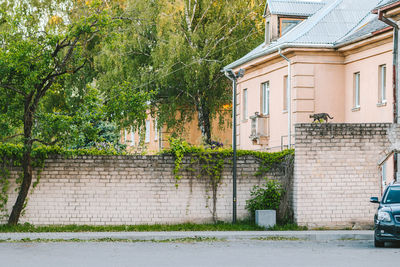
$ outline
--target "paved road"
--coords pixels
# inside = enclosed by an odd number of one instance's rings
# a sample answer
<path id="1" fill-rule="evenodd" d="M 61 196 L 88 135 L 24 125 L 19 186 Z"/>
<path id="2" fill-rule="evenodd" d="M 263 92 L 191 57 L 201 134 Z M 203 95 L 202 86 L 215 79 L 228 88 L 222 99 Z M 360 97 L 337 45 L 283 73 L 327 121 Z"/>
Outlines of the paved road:
<path id="1" fill-rule="evenodd" d="M 171 243 L 143 242 L 137 243 L 101 242 L 23 243 L 0 243 L 0 266 L 58 267 L 71 266 L 108 266 L 144 266 L 225 266 L 243 266 L 247 267 L 254 266 L 319 266 L 360 266 L 364 267 L 389 266 L 398 266 L 400 258 L 400 245 L 395 245 L 381 249 L 374 248 L 371 241 L 269 241 L 248 240 L 244 241 L 203 242 L 193 243 Z"/>

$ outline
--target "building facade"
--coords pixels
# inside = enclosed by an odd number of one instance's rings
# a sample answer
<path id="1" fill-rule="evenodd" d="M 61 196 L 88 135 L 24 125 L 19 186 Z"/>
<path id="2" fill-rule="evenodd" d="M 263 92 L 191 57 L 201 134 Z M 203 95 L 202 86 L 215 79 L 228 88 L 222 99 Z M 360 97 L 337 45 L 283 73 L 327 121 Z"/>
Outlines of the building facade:
<path id="1" fill-rule="evenodd" d="M 393 122 L 392 58 L 393 48 L 392 28 L 378 19 L 371 11 L 380 4 L 383 0 L 359 0 L 355 1 L 345 0 L 338 1 L 330 0 L 311 2 L 291 0 L 285 1 L 268 0 L 265 8 L 266 24 L 266 33 L 265 42 L 245 56 L 224 68 L 237 71 L 241 68 L 246 70 L 244 77 L 238 81 L 237 101 L 237 141 L 239 149 L 266 150 L 278 150 L 294 143 L 293 137 L 289 140 L 288 120 L 290 115 L 292 137 L 294 129 L 294 124 L 312 122 L 310 115 L 317 113 L 327 113 L 332 117 L 329 121 L 338 123 Z M 288 114 L 289 102 L 292 113 Z M 290 63 L 290 77 L 288 69 Z"/>

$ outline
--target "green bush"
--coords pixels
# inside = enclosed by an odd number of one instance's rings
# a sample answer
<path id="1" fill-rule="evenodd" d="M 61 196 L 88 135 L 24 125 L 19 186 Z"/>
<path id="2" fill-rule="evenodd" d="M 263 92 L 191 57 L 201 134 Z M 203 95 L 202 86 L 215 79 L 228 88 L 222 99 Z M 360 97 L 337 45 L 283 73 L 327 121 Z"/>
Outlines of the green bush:
<path id="1" fill-rule="evenodd" d="M 254 218 L 256 210 L 264 210 L 269 209 L 274 210 L 278 210 L 281 200 L 284 191 L 281 184 L 275 180 L 267 180 L 266 184 L 259 186 L 258 185 L 254 186 L 250 194 L 252 198 L 246 201 L 246 208 L 251 214 Z"/>

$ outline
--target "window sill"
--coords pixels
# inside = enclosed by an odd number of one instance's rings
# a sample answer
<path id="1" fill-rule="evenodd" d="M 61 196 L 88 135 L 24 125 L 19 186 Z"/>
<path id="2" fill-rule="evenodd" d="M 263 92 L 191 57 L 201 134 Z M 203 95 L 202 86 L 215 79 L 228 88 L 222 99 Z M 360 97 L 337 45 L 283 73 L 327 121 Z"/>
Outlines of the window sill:
<path id="1" fill-rule="evenodd" d="M 350 110 L 353 112 L 355 112 L 360 111 L 360 107 L 355 107 Z"/>
<path id="2" fill-rule="evenodd" d="M 376 106 L 379 107 L 383 107 L 387 105 L 387 102 L 380 102 L 379 104 L 378 102 Z"/>
<path id="3" fill-rule="evenodd" d="M 285 114 L 289 112 L 287 110 L 283 110 L 282 113 Z"/>

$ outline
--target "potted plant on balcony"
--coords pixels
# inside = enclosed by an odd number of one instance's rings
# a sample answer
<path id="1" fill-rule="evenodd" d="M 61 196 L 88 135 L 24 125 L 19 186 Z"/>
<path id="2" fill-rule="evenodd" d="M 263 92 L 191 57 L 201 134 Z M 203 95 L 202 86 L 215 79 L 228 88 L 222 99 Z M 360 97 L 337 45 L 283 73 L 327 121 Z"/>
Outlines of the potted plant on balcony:
<path id="1" fill-rule="evenodd" d="M 270 179 L 266 179 L 266 183 L 260 186 L 257 185 L 253 187 L 250 194 L 251 198 L 246 201 L 246 209 L 248 209 L 251 214 L 252 218 L 254 218 L 257 225 L 268 228 L 273 227 L 276 223 L 276 213 L 279 207 L 281 200 L 284 191 L 280 182 Z"/>

